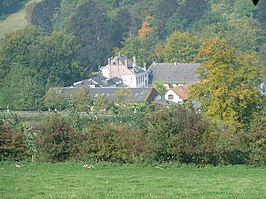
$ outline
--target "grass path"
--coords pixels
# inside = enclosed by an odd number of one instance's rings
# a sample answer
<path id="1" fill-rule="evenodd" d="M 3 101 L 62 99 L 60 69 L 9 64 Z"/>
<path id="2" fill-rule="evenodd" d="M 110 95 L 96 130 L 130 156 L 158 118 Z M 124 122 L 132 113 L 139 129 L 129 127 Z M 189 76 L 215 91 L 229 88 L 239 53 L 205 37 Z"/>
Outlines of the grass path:
<path id="1" fill-rule="evenodd" d="M 43 164 L 28 164 L 21 168 L 16 168 L 14 164 L 0 164 L 0 195 L 4 198 L 34 198 L 38 199 L 47 198 L 113 198 L 117 199 L 122 198 L 165 198 L 169 199 L 174 198 L 191 198 L 196 199 L 219 198 L 226 198 L 253 199 L 266 198 L 266 172 L 265 168 L 250 168 L 242 166 L 234 167 L 224 167 L 220 168 L 210 167 L 200 169 L 193 167 L 181 167 L 159 168 L 152 167 L 120 166 L 117 167 L 113 166 L 95 165 L 95 169 L 87 169 L 82 167 L 83 163 Z"/>
<path id="2" fill-rule="evenodd" d="M 1 21 L 0 22 L 0 38 L 2 38 L 7 34 L 23 28 L 28 25 L 28 23 L 26 19 L 26 6 L 24 6 L 24 8 L 19 11 L 18 12 L 11 15 L 6 18 L 5 20 Z M 35 1 L 41 1 L 39 0 L 30 0 L 26 5 L 31 3 Z"/>

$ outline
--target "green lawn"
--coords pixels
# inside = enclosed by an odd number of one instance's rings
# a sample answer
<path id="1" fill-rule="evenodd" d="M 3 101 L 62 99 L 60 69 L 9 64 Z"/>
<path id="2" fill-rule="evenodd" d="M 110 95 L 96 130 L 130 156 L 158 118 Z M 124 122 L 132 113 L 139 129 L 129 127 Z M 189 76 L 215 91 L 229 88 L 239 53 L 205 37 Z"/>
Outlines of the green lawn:
<path id="1" fill-rule="evenodd" d="M 252 199 L 261 198 L 266 198 L 266 168 L 250 168 L 242 166 L 234 167 L 213 167 L 197 168 L 190 166 L 164 168 L 128 166 L 113 166 L 95 165 L 95 169 L 87 169 L 82 167 L 83 163 L 47 164 L 27 164 L 21 168 L 16 168 L 14 164 L 9 164 L 5 163 L 0 165 L 0 194 L 1 198 L 78 198 L 194 198 L 237 198 L 241 199 L 248 198 Z"/>
<path id="2" fill-rule="evenodd" d="M 28 23 L 26 19 L 26 8 L 25 10 L 26 5 L 31 3 L 34 2 L 38 2 L 42 0 L 31 0 L 26 4 L 24 8 L 17 12 L 7 17 L 5 20 L 1 21 L 0 22 L 0 38 L 6 37 L 5 36 L 5 35 L 15 31 L 23 28 L 28 25 Z"/>

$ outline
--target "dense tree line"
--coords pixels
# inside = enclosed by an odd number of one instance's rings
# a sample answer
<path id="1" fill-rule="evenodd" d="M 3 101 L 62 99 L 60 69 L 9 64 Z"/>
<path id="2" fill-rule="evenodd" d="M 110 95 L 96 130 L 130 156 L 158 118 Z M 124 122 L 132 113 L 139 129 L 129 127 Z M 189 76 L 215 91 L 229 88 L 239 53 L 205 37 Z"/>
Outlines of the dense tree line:
<path id="1" fill-rule="evenodd" d="M 176 0 L 159 0 L 153 1 L 149 0 L 141 1 L 100 1 L 82 0 L 70 1 L 66 0 L 56 1 L 56 5 L 50 5 L 48 0 L 46 0 L 41 3 L 33 10 L 34 16 L 32 20 L 34 25 L 42 26 L 44 31 L 49 32 L 53 30 L 62 31 L 66 30 L 70 33 L 74 34 L 81 47 L 79 54 L 81 62 L 89 67 L 91 71 L 96 70 L 99 65 L 106 63 L 107 57 L 114 54 L 114 49 L 119 48 L 124 54 L 129 55 L 136 54 L 140 65 L 144 63 L 149 64 L 155 61 L 171 61 L 175 59 L 178 61 L 191 61 L 191 51 L 197 52 L 202 41 L 214 36 L 219 36 L 225 38 L 231 45 L 244 51 L 259 51 L 260 47 L 265 43 L 265 19 L 263 9 L 265 7 L 263 2 L 256 7 L 248 0 L 238 0 L 234 2 L 226 0 L 221 1 L 191 0 L 180 1 Z M 201 37 L 196 39 L 198 44 L 191 46 L 191 49 L 187 49 L 182 45 L 183 39 L 178 41 L 171 39 L 175 37 L 177 31 L 187 36 L 187 42 L 193 43 L 196 35 Z M 152 31 L 144 38 L 140 38 L 139 31 L 148 23 Z M 174 45 L 179 47 L 179 52 L 175 49 L 165 51 L 162 56 L 160 52 L 164 45 Z M 181 50 L 189 52 L 180 60 L 172 54 L 179 54 Z M 38 10 L 49 10 L 46 12 L 39 12 Z M 94 51 L 89 49 L 97 49 Z"/>
<path id="2" fill-rule="evenodd" d="M 56 86 L 64 86 L 71 85 L 73 81 L 77 81 L 81 78 L 84 71 L 80 64 L 77 51 L 78 49 L 73 36 L 60 32 L 54 32 L 49 36 L 44 34 L 37 28 L 27 28 L 10 34 L 1 41 L 1 51 L 0 74 L 1 78 L 0 87 L 1 92 L 0 97 L 0 101 L 1 107 L 6 109 L 8 107 L 12 109 L 23 110 L 37 110 L 43 108 L 43 97 L 49 87 Z"/>

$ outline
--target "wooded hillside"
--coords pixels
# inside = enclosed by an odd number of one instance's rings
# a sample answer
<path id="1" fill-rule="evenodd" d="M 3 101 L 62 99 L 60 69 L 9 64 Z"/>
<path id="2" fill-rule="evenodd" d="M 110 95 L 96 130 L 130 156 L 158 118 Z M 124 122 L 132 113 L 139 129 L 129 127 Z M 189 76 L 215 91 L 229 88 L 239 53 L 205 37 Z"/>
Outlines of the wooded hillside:
<path id="1" fill-rule="evenodd" d="M 69 120 L 57 116 L 47 123 L 43 122 L 43 127 L 30 128 L 27 124 L 19 122 L 18 118 L 0 120 L 0 148 L 3 152 L 2 160 L 25 160 L 36 155 L 40 160 L 53 161 L 80 160 L 107 161 L 123 163 L 152 162 L 174 162 L 199 164 L 266 164 L 266 136 L 265 131 L 266 99 L 259 87 L 265 77 L 266 65 L 266 1 L 262 0 L 256 7 L 250 0 L 88 0 L 45 0 L 27 5 L 27 20 L 32 24 L 27 27 L 11 33 L 1 39 L 0 48 L 0 110 L 46 110 L 51 109 L 68 110 Z M 74 82 L 87 78 L 102 65 L 107 64 L 107 59 L 120 52 L 130 58 L 136 55 L 137 65 L 147 67 L 153 62 L 174 63 L 200 63 L 199 72 L 200 81 L 191 87 L 189 99 L 184 106 L 170 106 L 157 110 L 153 104 L 130 104 L 123 100 L 129 96 L 123 89 L 116 99 L 109 101 L 100 96 L 95 100 L 90 99 L 89 91 L 85 90 L 65 99 L 59 92 L 44 96 L 50 87 L 71 86 Z M 3 0 L 0 4 L 1 15 L 8 15 L 14 11 L 18 1 Z M 88 121 L 80 119 L 79 111 L 89 112 Z M 200 110 L 193 110 L 193 100 L 201 104 Z M 164 91 L 163 82 L 159 82 L 160 90 Z"/>
<path id="2" fill-rule="evenodd" d="M 43 97 L 48 88 L 52 86 L 69 86 L 75 81 L 88 77 L 92 71 L 97 71 L 99 66 L 106 64 L 108 58 L 120 52 L 131 58 L 136 55 L 138 65 L 149 67 L 152 62 L 200 62 L 204 61 L 198 56 L 198 51 L 204 42 L 208 42 L 210 38 L 218 37 L 225 40 L 229 47 L 247 54 L 254 53 L 255 59 L 259 58 L 261 64 L 266 65 L 266 43 L 265 36 L 266 26 L 266 1 L 261 1 L 257 6 L 253 5 L 251 0 L 238 0 L 234 1 L 226 0 L 140 0 L 53 0 L 44 0 L 27 5 L 27 18 L 33 26 L 11 33 L 1 40 L 0 67 L 0 103 L 2 107 L 11 107 L 15 109 L 26 110 L 30 107 L 35 110 L 43 107 Z M 3 1 L 1 11 L 8 13 L 9 8 L 15 9 L 16 1 Z M 35 99 L 26 99 L 30 95 Z"/>

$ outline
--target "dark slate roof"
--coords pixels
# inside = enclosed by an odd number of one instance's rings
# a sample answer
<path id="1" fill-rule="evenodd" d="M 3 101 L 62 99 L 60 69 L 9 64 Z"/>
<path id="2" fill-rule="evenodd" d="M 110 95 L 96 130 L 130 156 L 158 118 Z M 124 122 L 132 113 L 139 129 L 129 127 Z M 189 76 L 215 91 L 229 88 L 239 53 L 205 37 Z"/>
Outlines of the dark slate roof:
<path id="1" fill-rule="evenodd" d="M 124 89 L 125 93 L 125 97 L 126 101 L 133 102 L 148 102 L 156 100 L 154 99 L 160 94 L 153 88 L 88 88 L 90 94 L 93 99 L 97 99 L 100 95 L 101 96 L 106 99 L 115 99 L 117 96 L 117 92 L 121 90 L 122 89 Z M 80 89 L 84 89 L 85 88 L 77 87 L 62 87 L 60 88 L 56 87 L 54 88 L 50 88 L 50 90 L 53 90 L 59 92 L 65 96 L 69 98 L 76 92 Z"/>
<path id="2" fill-rule="evenodd" d="M 98 84 L 103 87 L 107 87 L 112 85 L 115 83 L 109 84 L 109 81 L 108 83 L 107 78 L 103 76 L 93 76 L 95 77 L 91 77 L 91 81 L 92 80 Z"/>
<path id="3" fill-rule="evenodd" d="M 76 82 L 72 85 L 75 87 L 82 87 L 86 86 L 97 85 L 90 79 L 84 79 L 86 80 L 82 80 L 78 82 Z"/>
<path id="4" fill-rule="evenodd" d="M 172 63 L 153 63 L 149 69 L 149 82 L 150 84 L 155 81 L 161 81 L 170 84 L 188 84 L 193 83 L 199 81 L 196 72 L 200 65 L 199 63 L 176 63 L 178 64 Z"/>
<path id="5" fill-rule="evenodd" d="M 73 84 L 73 87 L 88 87 L 92 86 L 101 87 L 117 87 L 115 86 L 124 87 L 129 87 L 126 85 L 124 85 L 122 79 L 116 77 L 109 79 L 105 78 L 107 77 L 101 76 L 95 76 L 88 79 L 82 80 Z"/>
<path id="6" fill-rule="evenodd" d="M 146 71 L 142 68 L 138 67 L 130 67 L 129 69 L 135 74 L 137 74 L 145 72 Z"/>
<path id="7" fill-rule="evenodd" d="M 114 85 L 112 84 L 118 85 L 122 85 L 123 84 L 123 80 L 121 78 L 117 77 L 114 77 L 108 80 L 108 84 Z"/>

